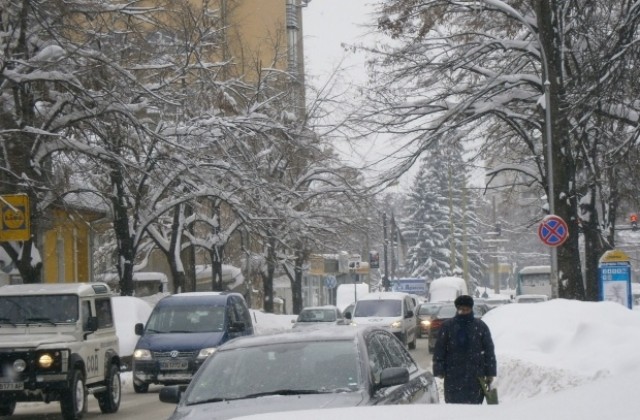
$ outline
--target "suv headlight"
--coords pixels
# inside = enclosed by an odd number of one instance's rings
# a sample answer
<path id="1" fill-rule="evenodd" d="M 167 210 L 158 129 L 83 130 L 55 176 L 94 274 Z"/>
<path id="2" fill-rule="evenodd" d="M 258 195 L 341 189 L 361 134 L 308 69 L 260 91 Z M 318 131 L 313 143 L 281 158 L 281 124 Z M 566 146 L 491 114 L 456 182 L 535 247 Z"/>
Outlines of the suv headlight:
<path id="1" fill-rule="evenodd" d="M 212 354 L 216 351 L 216 348 L 214 347 L 210 348 L 207 348 L 201 349 L 197 357 L 198 359 L 202 359 L 206 358 Z"/>
<path id="2" fill-rule="evenodd" d="M 421 323 L 421 325 L 426 326 L 430 326 L 430 323 L 432 323 L 428 320 L 422 320 Z"/>
<path id="3" fill-rule="evenodd" d="M 151 352 L 149 350 L 145 349 L 136 349 L 133 353 L 133 358 L 137 360 L 152 360 Z"/>
<path id="4" fill-rule="evenodd" d="M 392 328 L 401 328 L 402 324 L 402 321 L 401 321 L 397 320 L 399 321 L 395 321 L 389 326 Z"/>

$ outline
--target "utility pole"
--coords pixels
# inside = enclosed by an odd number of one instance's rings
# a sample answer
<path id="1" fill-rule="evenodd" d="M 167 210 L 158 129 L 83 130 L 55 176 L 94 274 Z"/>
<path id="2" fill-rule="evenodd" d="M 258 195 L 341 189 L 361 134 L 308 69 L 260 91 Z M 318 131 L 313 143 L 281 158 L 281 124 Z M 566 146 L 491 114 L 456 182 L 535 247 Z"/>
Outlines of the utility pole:
<path id="1" fill-rule="evenodd" d="M 498 266 L 498 241 L 495 244 L 495 253 L 493 259 L 493 271 L 494 289 L 494 293 L 499 294 L 500 292 L 500 282 Z M 496 206 L 496 198 L 495 193 L 492 197 L 492 221 L 494 230 L 497 225 Z"/>
<path id="2" fill-rule="evenodd" d="M 388 274 L 388 259 L 387 252 L 388 248 L 387 225 L 387 217 L 386 212 L 383 212 L 383 241 L 384 275 L 382 283 L 383 287 L 386 292 L 390 290 L 390 286 Z"/>

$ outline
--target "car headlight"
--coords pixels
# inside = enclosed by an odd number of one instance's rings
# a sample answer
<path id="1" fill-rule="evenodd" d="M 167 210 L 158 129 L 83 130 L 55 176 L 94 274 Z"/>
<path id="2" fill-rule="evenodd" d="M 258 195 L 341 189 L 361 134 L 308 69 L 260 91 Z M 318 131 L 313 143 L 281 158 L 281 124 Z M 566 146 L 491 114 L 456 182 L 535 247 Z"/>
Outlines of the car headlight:
<path id="1" fill-rule="evenodd" d="M 197 357 L 198 359 L 202 359 L 206 358 L 212 354 L 215 353 L 216 349 L 217 348 L 213 347 L 211 348 L 207 348 L 201 349 Z"/>
<path id="2" fill-rule="evenodd" d="M 421 320 L 421 325 L 424 326 L 430 326 L 430 321 L 428 320 L 423 320 L 422 322 Z"/>
<path id="3" fill-rule="evenodd" d="M 392 328 L 401 328 L 402 324 L 402 322 L 400 321 L 396 321 L 394 322 L 389 326 Z"/>
<path id="4" fill-rule="evenodd" d="M 145 349 L 136 349 L 133 353 L 133 358 L 137 360 L 152 360 L 151 352 L 149 350 Z"/>
<path id="5" fill-rule="evenodd" d="M 54 360 L 52 356 L 47 353 L 43 353 L 38 359 L 38 366 L 42 368 L 48 368 L 52 366 Z"/>

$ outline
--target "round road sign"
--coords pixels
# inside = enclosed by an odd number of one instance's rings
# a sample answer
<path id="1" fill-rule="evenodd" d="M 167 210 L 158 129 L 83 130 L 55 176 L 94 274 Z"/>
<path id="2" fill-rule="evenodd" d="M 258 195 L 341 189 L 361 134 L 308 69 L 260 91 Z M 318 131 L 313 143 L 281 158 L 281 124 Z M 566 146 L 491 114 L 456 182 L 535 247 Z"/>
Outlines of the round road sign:
<path id="1" fill-rule="evenodd" d="M 538 229 L 538 235 L 542 242 L 547 245 L 552 247 L 556 247 L 561 245 L 565 242 L 569 235 L 568 227 L 565 221 L 561 218 L 555 215 L 548 215 L 541 222 Z"/>

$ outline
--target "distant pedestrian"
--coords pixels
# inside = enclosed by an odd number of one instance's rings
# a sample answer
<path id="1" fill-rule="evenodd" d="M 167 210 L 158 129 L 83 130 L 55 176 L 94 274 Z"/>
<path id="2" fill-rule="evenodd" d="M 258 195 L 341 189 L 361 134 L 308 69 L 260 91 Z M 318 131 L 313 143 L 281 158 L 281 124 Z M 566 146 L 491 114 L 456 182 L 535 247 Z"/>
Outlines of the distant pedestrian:
<path id="1" fill-rule="evenodd" d="M 465 404 L 482 404 L 484 397 L 479 378 L 483 378 L 487 383 L 491 383 L 496 375 L 496 361 L 494 346 L 488 326 L 482 320 L 474 318 L 473 309 L 474 302 L 472 296 L 462 295 L 455 299 L 454 303 L 458 313 L 452 318 L 444 322 L 440 330 L 433 354 L 433 375 L 444 379 L 444 394 L 446 403 Z"/>

